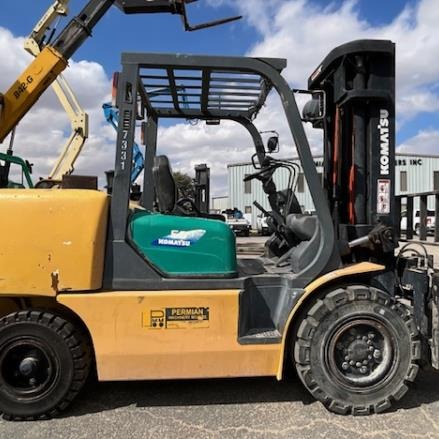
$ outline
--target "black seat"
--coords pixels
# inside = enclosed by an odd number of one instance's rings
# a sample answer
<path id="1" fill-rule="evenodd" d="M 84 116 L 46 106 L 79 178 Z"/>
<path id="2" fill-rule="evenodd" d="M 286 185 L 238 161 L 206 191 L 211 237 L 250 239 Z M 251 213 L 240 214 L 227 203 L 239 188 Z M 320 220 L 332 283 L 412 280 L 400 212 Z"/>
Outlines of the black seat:
<path id="1" fill-rule="evenodd" d="M 172 213 L 174 212 L 177 200 L 177 187 L 172 172 L 168 157 L 163 155 L 154 157 L 153 174 L 154 186 L 157 198 L 158 210 L 162 213 Z"/>
<path id="2" fill-rule="evenodd" d="M 317 253 L 320 243 L 320 228 L 317 216 L 315 216 L 296 214 L 289 214 L 286 223 L 288 228 L 300 241 L 300 243 L 293 247 L 288 253 L 289 259 L 293 273 L 298 273 L 305 269 L 312 261 Z"/>
<path id="3" fill-rule="evenodd" d="M 154 163 L 152 171 L 154 184 L 159 212 L 165 214 L 170 214 L 184 216 L 192 216 L 223 221 L 226 219 L 221 215 L 201 213 L 197 208 L 192 200 L 188 198 L 178 199 L 178 190 L 169 161 L 168 157 L 164 155 L 154 157 Z M 189 210 L 184 207 L 184 203 L 189 203 L 193 210 Z"/>

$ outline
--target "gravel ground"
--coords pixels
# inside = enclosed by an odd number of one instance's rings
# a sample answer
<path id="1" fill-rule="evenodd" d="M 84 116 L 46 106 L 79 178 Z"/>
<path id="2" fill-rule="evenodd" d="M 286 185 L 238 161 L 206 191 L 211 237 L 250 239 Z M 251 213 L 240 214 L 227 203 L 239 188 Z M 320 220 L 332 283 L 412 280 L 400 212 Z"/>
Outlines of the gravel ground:
<path id="1" fill-rule="evenodd" d="M 295 378 L 280 383 L 268 378 L 255 379 L 197 380 L 127 383 L 108 383 L 92 384 L 61 418 L 46 421 L 17 423 L 0 421 L 0 439 L 24 439 L 137 438 L 311 438 L 339 439 L 348 438 L 424 438 L 439 438 L 439 375 L 431 372 L 422 372 L 414 386 L 400 403 L 391 412 L 367 417 L 347 417 L 331 414 L 309 396 Z"/>

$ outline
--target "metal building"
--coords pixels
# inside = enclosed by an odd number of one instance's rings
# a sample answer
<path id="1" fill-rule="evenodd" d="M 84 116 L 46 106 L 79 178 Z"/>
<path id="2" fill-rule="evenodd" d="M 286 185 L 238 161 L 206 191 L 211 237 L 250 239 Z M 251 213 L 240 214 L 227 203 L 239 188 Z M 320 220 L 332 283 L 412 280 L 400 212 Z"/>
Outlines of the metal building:
<path id="1" fill-rule="evenodd" d="M 415 193 L 435 190 L 439 190 L 439 155 L 400 154 L 396 153 L 396 194 Z M 230 208 L 236 207 L 244 213 L 251 214 L 253 227 L 256 227 L 256 218 L 260 213 L 253 205 L 254 200 L 258 201 L 263 207 L 269 210 L 267 198 L 262 189 L 261 183 L 256 179 L 244 184 L 243 180 L 246 175 L 256 172 L 251 163 L 228 164 L 228 183 Z M 300 162 L 297 158 L 292 160 L 298 164 L 298 172 L 295 179 L 295 192 L 299 202 L 305 211 L 311 211 L 315 209 L 300 166 Z M 273 177 L 278 189 L 285 189 L 288 184 L 289 173 L 284 169 L 279 169 Z M 323 156 L 315 156 L 315 162 L 318 174 L 322 174 Z M 434 205 L 430 205 L 428 209 L 434 209 Z"/>

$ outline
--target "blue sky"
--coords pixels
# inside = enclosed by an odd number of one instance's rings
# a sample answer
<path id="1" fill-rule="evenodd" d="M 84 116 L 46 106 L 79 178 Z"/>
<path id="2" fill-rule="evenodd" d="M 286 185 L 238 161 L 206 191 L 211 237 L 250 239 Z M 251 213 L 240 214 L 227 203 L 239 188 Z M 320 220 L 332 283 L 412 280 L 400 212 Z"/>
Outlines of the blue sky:
<path id="1" fill-rule="evenodd" d="M 165 14 L 160 14 L 149 16 L 125 16 L 115 7 L 99 23 L 94 33 L 94 37 L 86 42 L 73 58 L 92 60 L 102 64 L 108 75 L 119 68 L 120 52 L 125 51 L 187 52 L 194 53 L 244 55 L 257 43 L 261 36 L 245 19 L 234 24 L 193 33 L 184 33 L 177 17 Z M 0 25 L 11 30 L 15 36 L 23 36 L 29 33 L 37 19 L 43 14 L 50 2 L 41 0 L 36 2 L 26 2 L 26 14 L 23 14 L 23 1 L 3 2 Z M 381 25 L 389 23 L 408 5 L 416 5 L 416 0 L 359 0 L 355 7 L 361 18 L 373 25 Z M 195 23 L 215 18 L 238 14 L 236 8 L 229 4 L 213 7 L 204 0 L 200 0 L 198 4 L 189 5 L 190 18 Z M 402 142 L 416 133 L 420 127 L 432 128 L 439 125 L 439 120 L 436 114 L 420 117 L 414 123 L 404 127 L 398 132 L 398 141 Z M 338 8 L 344 0 L 329 1 L 314 0 L 309 2 L 321 8 Z M 72 0 L 71 13 L 78 12 L 86 1 Z M 312 50 L 312 40 L 308 48 L 304 46 L 303 50 Z M 243 2 L 252 2 L 252 0 L 236 0 L 235 3 Z M 288 48 L 285 48 L 285 57 L 288 57 Z"/>
<path id="2" fill-rule="evenodd" d="M 439 71 L 436 60 L 439 37 L 436 13 L 438 0 L 335 0 L 331 2 L 322 0 L 202 0 L 187 7 L 193 23 L 244 13 L 246 18 L 236 23 L 192 33 L 184 33 L 178 17 L 165 14 L 126 16 L 114 7 L 99 23 L 92 39 L 87 40 L 74 57 L 70 75 L 80 99 L 97 122 L 92 124 L 91 148 L 102 149 L 101 142 L 111 142 L 111 136 L 100 114 L 100 100 L 104 99 L 112 72 L 119 69 L 120 52 L 125 51 L 184 52 L 188 53 L 277 56 L 288 58 L 289 66 L 286 76 L 292 86 L 305 86 L 307 77 L 331 48 L 340 43 L 358 38 L 389 38 L 397 42 L 398 70 L 398 127 L 397 142 L 404 150 L 416 151 L 420 140 L 424 146 L 423 152 L 439 152 L 435 142 L 439 137 Z M 51 3 L 51 0 L 3 2 L 0 20 L 0 27 L 13 33 L 12 42 L 17 43 L 16 56 L 22 63 L 17 37 L 23 37 L 30 33 L 35 23 Z M 205 131 L 180 127 L 175 130 L 165 125 L 169 130 L 162 133 L 170 149 L 177 153 L 177 167 L 182 129 L 187 130 L 187 145 L 197 145 Z M 58 125 L 54 126 L 46 141 L 61 141 L 68 131 L 68 122 L 60 120 Z M 26 144 L 39 142 L 30 126 L 26 135 L 26 121 L 19 140 Z M 11 79 L 14 73 L 8 54 L 0 52 L 0 65 L 8 64 Z M 76 13 L 85 4 L 85 0 L 72 0 L 71 14 Z M 268 116 L 265 129 L 273 128 L 269 122 L 276 118 Z M 54 159 L 48 152 L 45 170 Z M 2 90 L 7 85 L 4 77 L 0 82 Z M 245 158 L 235 154 L 232 159 L 241 161 Z M 211 162 L 222 159 L 214 155 L 210 156 Z M 43 112 L 37 108 L 33 117 L 38 119 L 38 111 Z M 224 144 L 226 138 L 220 138 L 217 143 Z M 94 95 L 89 89 L 102 90 Z M 231 130 L 229 138 L 238 138 Z M 314 152 L 320 147 L 314 144 Z M 181 164 L 185 170 L 191 167 Z M 309 131 L 312 140 L 314 135 Z"/>
<path id="3" fill-rule="evenodd" d="M 260 37 L 252 26 L 243 20 L 236 24 L 193 33 L 184 33 L 177 17 L 168 14 L 125 16 L 117 8 L 112 8 L 99 24 L 94 33 L 96 38 L 88 40 L 75 56 L 75 58 L 83 58 L 96 61 L 102 64 L 108 72 L 118 68 L 121 51 L 144 51 L 173 52 L 182 51 L 194 53 L 243 55 L 255 44 Z M 25 36 L 30 32 L 36 21 L 44 12 L 50 4 L 50 0 L 26 1 L 26 14 L 23 15 L 23 1 L 3 2 L 0 25 L 9 29 L 17 36 Z M 356 7 L 362 17 L 372 24 L 382 24 L 390 22 L 408 4 L 416 4 L 415 0 L 359 0 Z M 237 8 L 227 5 L 212 7 L 204 0 L 199 0 L 199 4 L 193 4 L 188 7 L 191 20 L 195 23 L 226 16 L 237 15 Z M 343 3 L 342 0 L 331 2 L 323 0 L 314 0 L 310 2 L 324 8 L 331 4 L 335 7 Z M 86 1 L 71 0 L 71 13 L 78 12 Z M 235 2 L 250 2 L 253 0 L 235 0 Z"/>

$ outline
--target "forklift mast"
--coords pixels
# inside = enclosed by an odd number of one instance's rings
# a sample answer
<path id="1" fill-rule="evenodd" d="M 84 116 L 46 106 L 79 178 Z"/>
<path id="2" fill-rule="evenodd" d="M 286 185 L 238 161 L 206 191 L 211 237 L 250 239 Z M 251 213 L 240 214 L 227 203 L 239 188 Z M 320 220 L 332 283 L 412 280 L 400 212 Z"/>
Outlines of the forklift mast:
<path id="1" fill-rule="evenodd" d="M 359 40 L 342 45 L 331 52 L 309 78 L 309 89 L 313 91 L 323 91 L 325 95 L 325 106 L 321 120 L 313 119 L 314 127 L 324 128 L 324 185 L 338 238 L 344 241 L 351 241 L 366 235 L 379 224 L 390 227 L 395 225 L 393 215 L 395 185 L 394 163 L 395 157 L 395 46 L 391 41 L 379 40 Z"/>
<path id="2" fill-rule="evenodd" d="M 195 166 L 195 177 L 194 181 L 195 197 L 195 204 L 198 210 L 203 213 L 209 213 L 210 209 L 210 168 L 205 164 L 200 164 Z"/>

